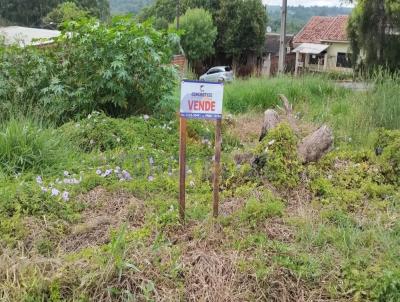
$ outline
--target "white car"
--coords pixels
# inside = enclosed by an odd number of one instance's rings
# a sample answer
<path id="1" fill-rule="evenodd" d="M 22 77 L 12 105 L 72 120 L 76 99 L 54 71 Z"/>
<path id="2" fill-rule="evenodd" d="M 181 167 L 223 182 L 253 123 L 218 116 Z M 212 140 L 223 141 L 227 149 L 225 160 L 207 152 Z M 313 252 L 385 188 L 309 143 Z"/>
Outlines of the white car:
<path id="1" fill-rule="evenodd" d="M 217 82 L 231 82 L 234 78 L 233 72 L 231 67 L 227 66 L 216 66 L 218 67 L 213 67 L 200 77 L 200 81 Z"/>

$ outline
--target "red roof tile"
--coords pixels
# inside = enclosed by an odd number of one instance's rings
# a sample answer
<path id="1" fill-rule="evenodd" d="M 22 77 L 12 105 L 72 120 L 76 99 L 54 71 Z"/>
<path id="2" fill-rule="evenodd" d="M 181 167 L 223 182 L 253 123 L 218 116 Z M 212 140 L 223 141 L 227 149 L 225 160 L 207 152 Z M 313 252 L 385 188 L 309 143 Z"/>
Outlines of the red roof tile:
<path id="1" fill-rule="evenodd" d="M 310 20 L 300 32 L 293 38 L 293 43 L 319 43 L 322 41 L 348 41 L 347 30 L 348 16 L 327 17 L 319 16 L 313 16 Z"/>

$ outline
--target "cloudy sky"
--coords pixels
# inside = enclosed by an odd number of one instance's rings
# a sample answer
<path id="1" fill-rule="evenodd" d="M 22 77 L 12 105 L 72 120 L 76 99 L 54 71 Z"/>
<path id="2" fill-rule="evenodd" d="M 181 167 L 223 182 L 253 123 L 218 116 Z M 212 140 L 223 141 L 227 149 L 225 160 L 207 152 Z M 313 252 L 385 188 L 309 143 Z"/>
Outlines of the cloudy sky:
<path id="1" fill-rule="evenodd" d="M 307 6 L 311 6 L 315 5 L 320 6 L 350 6 L 347 4 L 343 4 L 341 0 L 287 0 L 289 6 L 296 6 L 300 5 Z M 282 2 L 282 0 L 263 0 L 264 3 L 270 5 L 280 5 Z"/>

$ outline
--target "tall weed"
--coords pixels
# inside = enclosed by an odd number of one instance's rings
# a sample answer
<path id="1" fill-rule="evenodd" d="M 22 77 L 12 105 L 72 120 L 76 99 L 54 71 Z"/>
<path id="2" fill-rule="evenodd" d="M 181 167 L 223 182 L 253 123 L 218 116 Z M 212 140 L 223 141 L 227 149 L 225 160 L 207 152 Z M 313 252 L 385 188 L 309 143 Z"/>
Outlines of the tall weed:
<path id="1" fill-rule="evenodd" d="M 68 145 L 60 136 L 55 133 L 55 130 L 42 128 L 40 124 L 29 119 L 17 118 L 12 118 L 0 125 L 0 172 L 9 175 L 13 175 L 28 171 L 37 172 L 41 172 L 51 167 L 57 166 L 58 167 L 70 156 L 71 152 Z"/>

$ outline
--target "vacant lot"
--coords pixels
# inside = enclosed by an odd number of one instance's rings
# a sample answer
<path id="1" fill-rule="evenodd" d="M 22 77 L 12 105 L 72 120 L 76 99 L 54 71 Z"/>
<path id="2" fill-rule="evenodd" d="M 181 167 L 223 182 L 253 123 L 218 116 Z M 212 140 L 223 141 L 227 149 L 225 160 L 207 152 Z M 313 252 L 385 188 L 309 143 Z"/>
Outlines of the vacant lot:
<path id="1" fill-rule="evenodd" d="M 34 116 L 16 116 L 3 122 L 0 128 L 0 300 L 5 301 L 340 301 L 399 301 L 400 285 L 400 178 L 399 85 L 398 79 L 387 77 L 377 78 L 374 91 L 359 93 L 338 88 L 327 79 L 310 76 L 303 78 L 252 79 L 227 85 L 225 92 L 225 118 L 223 124 L 223 167 L 221 193 L 221 216 L 216 221 L 211 218 L 211 171 L 214 125 L 208 122 L 190 121 L 188 131 L 187 223 L 181 226 L 178 217 L 178 120 L 174 117 L 140 115 L 124 119 L 114 118 L 95 112 L 86 117 L 54 127 Z M 322 123 L 330 124 L 335 134 L 335 147 L 320 162 L 303 165 L 294 152 L 299 136 L 284 124 L 269 133 L 262 143 L 258 142 L 264 110 L 279 105 L 278 96 L 282 92 L 293 103 L 297 120 L 312 129 Z M 249 157 L 263 154 L 266 147 L 268 156 L 260 169 L 250 163 Z"/>

